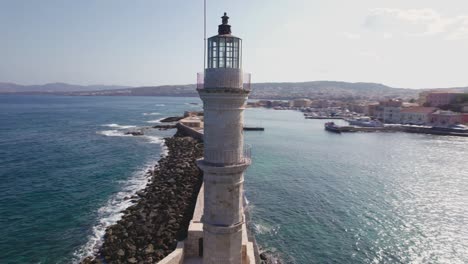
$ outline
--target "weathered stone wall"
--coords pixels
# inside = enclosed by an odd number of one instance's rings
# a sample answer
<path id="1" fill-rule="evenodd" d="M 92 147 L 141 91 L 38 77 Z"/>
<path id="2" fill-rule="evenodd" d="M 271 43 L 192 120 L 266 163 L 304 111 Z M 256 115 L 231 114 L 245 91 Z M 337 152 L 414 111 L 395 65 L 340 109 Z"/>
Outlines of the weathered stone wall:
<path id="1" fill-rule="evenodd" d="M 203 184 L 199 192 L 194 213 L 193 218 L 189 226 L 188 234 L 187 238 L 184 243 L 185 247 L 184 250 L 185 256 L 189 258 L 192 257 L 202 257 L 203 228 L 202 218 L 204 207 L 204 189 Z"/>
<path id="2" fill-rule="evenodd" d="M 182 264 L 184 260 L 185 253 L 184 246 L 184 242 L 178 242 L 177 247 L 174 251 L 167 256 L 165 258 L 158 262 L 158 264 Z"/>
<path id="3" fill-rule="evenodd" d="M 203 141 L 203 133 L 200 132 L 194 129 L 184 125 L 180 123 L 177 123 L 176 127 L 178 130 L 178 135 L 183 136 L 187 136 L 192 137 L 200 141 Z"/>
<path id="4" fill-rule="evenodd" d="M 204 104 L 204 141 L 205 145 L 204 160 L 209 163 L 226 165 L 231 164 L 238 164 L 243 162 L 243 112 L 248 94 L 239 93 L 235 94 L 229 93 L 211 93 L 207 91 L 199 91 L 202 100 Z"/>
<path id="5" fill-rule="evenodd" d="M 241 69 L 231 68 L 208 68 L 210 69 L 205 69 L 205 73 L 204 86 L 205 89 L 216 88 L 232 88 L 241 89 L 243 86 L 243 73 Z"/>
<path id="6" fill-rule="evenodd" d="M 244 158 L 243 121 L 243 113 L 249 91 L 242 90 L 242 71 L 235 72 L 230 69 L 207 69 L 205 77 L 205 88 L 197 90 L 203 102 L 204 114 L 204 158 L 198 162 L 198 166 L 204 171 L 204 203 L 203 226 L 203 264 L 242 264 L 243 255 L 242 232 L 244 222 L 242 198 L 243 192 L 243 173 L 250 163 L 250 159 Z"/>

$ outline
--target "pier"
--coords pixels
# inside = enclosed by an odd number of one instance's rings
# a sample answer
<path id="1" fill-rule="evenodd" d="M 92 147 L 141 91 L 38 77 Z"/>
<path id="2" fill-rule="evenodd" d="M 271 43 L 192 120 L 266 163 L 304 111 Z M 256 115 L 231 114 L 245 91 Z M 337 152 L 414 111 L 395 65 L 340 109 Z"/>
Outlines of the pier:
<path id="1" fill-rule="evenodd" d="M 343 133 L 352 132 L 403 132 L 410 133 L 429 134 L 434 135 L 453 136 L 468 137 L 468 132 L 459 132 L 448 130 L 444 130 L 431 127 L 416 126 L 394 125 L 389 126 L 377 127 L 369 127 L 347 126 L 336 126 L 337 132 Z"/>
<path id="2" fill-rule="evenodd" d="M 245 127 L 244 125 L 243 130 L 246 131 L 263 131 L 266 129 L 263 127 Z"/>
<path id="3" fill-rule="evenodd" d="M 305 119 L 321 119 L 336 120 L 342 120 L 345 118 L 341 117 L 335 117 L 319 116 L 305 116 Z"/>

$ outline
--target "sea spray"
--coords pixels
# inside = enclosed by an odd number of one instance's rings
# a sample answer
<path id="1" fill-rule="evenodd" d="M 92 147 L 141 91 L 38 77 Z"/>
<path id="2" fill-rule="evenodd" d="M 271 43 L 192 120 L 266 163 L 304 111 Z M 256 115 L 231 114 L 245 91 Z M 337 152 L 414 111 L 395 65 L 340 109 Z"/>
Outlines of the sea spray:
<path id="1" fill-rule="evenodd" d="M 100 263 L 100 260 L 105 260 L 109 263 L 121 263 L 134 262 L 155 263 L 169 254 L 175 249 L 177 242 L 183 240 L 187 235 L 188 226 L 192 217 L 199 189 L 202 183 L 202 174 L 194 162 L 202 156 L 202 148 L 197 148 L 198 143 L 195 139 L 187 137 L 165 138 L 169 151 L 169 155 L 160 160 L 152 173 L 152 179 L 145 189 L 135 192 L 140 198 L 137 203 L 127 208 L 120 220 L 106 229 L 103 243 L 98 253 L 93 252 L 97 260 L 92 257 L 86 257 L 81 263 Z"/>
<path id="2" fill-rule="evenodd" d="M 85 257 L 97 255 L 104 241 L 104 235 L 107 228 L 116 223 L 122 218 L 124 209 L 125 210 L 137 201 L 137 192 L 145 188 L 151 179 L 149 176 L 157 165 L 159 161 L 152 161 L 145 164 L 144 168 L 136 171 L 129 180 L 119 183 L 123 184 L 121 191 L 112 196 L 105 205 L 98 209 L 98 218 L 97 222 L 93 227 L 91 233 L 88 237 L 88 242 L 73 253 L 72 263 L 77 264 L 81 262 Z M 167 156 L 168 150 L 164 140 L 155 136 L 150 137 L 150 143 L 157 143 L 161 144 L 161 157 Z"/>
<path id="3" fill-rule="evenodd" d="M 103 131 L 98 131 L 95 133 L 102 135 L 110 137 L 132 137 L 132 135 L 130 134 L 126 134 L 122 131 L 118 130 L 105 130 Z"/>
<path id="4" fill-rule="evenodd" d="M 149 143 L 154 144 L 160 144 L 164 145 L 164 141 L 161 137 L 155 136 L 145 136 L 146 139 L 148 139 Z M 163 149 L 165 148 L 163 147 L 162 147 Z"/>
<path id="5" fill-rule="evenodd" d="M 121 129 L 125 129 L 136 128 L 136 126 L 134 125 L 121 125 L 113 123 L 111 124 L 105 124 L 101 126 L 103 126 L 112 128 Z"/>
<path id="6" fill-rule="evenodd" d="M 165 118 L 160 118 L 160 119 L 145 121 L 148 123 L 161 123 L 161 119 L 162 120 Z"/>

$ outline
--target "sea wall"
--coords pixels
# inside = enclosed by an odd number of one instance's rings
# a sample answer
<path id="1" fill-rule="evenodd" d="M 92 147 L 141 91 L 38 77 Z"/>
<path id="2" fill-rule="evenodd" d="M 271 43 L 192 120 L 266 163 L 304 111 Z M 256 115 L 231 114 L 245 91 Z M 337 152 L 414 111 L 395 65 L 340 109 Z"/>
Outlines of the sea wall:
<path id="1" fill-rule="evenodd" d="M 152 178 L 145 189 L 137 192 L 138 197 L 132 197 L 136 203 L 125 210 L 122 219 L 107 229 L 104 238 L 104 242 L 97 257 L 89 257 L 82 261 L 83 264 L 94 263 L 155 263 L 159 261 L 168 264 L 180 263 L 184 256 L 182 241 L 187 237 L 187 230 L 194 211 L 196 201 L 202 182 L 202 173 L 195 164 L 196 159 L 202 157 L 203 147 L 199 141 L 191 137 L 180 137 L 178 132 L 175 137 L 164 139 L 168 150 L 168 155 L 160 160 L 148 176 Z"/>
<path id="2" fill-rule="evenodd" d="M 196 139 L 200 141 L 203 141 L 203 133 L 190 127 L 184 125 L 180 123 L 177 123 L 176 127 L 178 131 L 176 135 L 194 137 L 192 138 Z"/>
<path id="3" fill-rule="evenodd" d="M 181 242 L 178 242 L 176 249 L 171 253 L 160 261 L 159 260 L 158 264 L 182 264 L 184 260 L 185 254 L 184 246 L 184 242 L 180 241 Z"/>

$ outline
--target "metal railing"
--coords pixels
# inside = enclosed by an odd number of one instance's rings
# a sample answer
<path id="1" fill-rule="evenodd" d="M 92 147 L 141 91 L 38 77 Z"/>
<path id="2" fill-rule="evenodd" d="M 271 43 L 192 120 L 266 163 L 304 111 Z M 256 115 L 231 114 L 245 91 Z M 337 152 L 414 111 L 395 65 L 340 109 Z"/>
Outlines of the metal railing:
<path id="1" fill-rule="evenodd" d="M 249 91 L 251 91 L 251 73 L 244 73 L 243 76 L 243 89 Z"/>
<path id="2" fill-rule="evenodd" d="M 244 160 L 246 159 L 251 160 L 252 152 L 252 146 L 249 144 L 244 144 L 243 152 L 243 156 Z"/>
<path id="3" fill-rule="evenodd" d="M 205 88 L 204 87 L 204 73 L 202 72 L 198 72 L 197 75 L 197 90 Z"/>
<path id="4" fill-rule="evenodd" d="M 243 85 L 242 89 L 247 91 L 251 91 L 252 88 L 251 83 L 251 73 L 243 73 Z M 203 72 L 198 72 L 197 75 L 197 90 L 204 89 L 204 76 L 205 76 Z"/>

